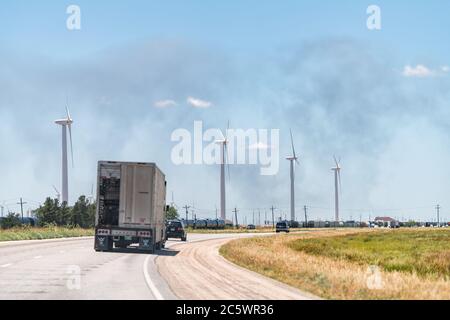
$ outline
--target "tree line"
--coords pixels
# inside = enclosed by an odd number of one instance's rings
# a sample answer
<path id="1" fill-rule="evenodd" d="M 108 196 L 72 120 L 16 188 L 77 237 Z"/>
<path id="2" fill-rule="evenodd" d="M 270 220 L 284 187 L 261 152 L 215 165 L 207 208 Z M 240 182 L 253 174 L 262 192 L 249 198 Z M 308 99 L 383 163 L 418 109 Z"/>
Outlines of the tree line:
<path id="1" fill-rule="evenodd" d="M 72 206 L 68 206 L 66 202 L 60 203 L 59 199 L 53 199 L 49 197 L 45 200 L 44 204 L 34 211 L 33 214 L 37 221 L 37 226 L 42 226 L 40 227 L 51 225 L 70 227 L 93 228 L 95 224 L 96 202 L 91 203 L 86 196 L 80 196 L 76 203 Z M 12 213 L 1 220 L 1 228 L 6 229 L 20 226 L 24 224 L 24 221 L 22 221 L 20 215 Z"/>
<path id="2" fill-rule="evenodd" d="M 45 200 L 44 204 L 37 209 L 33 211 L 33 216 L 37 219 L 32 221 L 37 223 L 32 225 L 31 221 L 22 221 L 21 216 L 15 213 L 11 213 L 0 220 L 0 225 L 2 229 L 8 229 L 25 225 L 44 227 L 49 225 L 53 225 L 67 227 L 93 228 L 95 226 L 96 202 L 90 202 L 86 196 L 80 196 L 76 203 L 72 207 L 68 206 L 66 202 L 62 203 L 57 199 L 53 199 L 49 197 Z M 174 206 L 170 206 L 166 213 L 166 220 L 174 220 L 179 218 L 178 210 Z"/>

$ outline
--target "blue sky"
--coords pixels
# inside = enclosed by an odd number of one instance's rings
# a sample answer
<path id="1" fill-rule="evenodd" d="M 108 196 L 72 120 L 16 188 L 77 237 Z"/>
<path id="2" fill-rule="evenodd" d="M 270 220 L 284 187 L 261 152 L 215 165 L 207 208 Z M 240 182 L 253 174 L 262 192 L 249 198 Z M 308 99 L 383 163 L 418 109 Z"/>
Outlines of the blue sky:
<path id="1" fill-rule="evenodd" d="M 174 191 L 175 201 L 181 205 L 194 202 L 200 216 L 210 215 L 219 199 L 217 167 L 175 166 L 170 162 L 171 132 L 178 128 L 192 129 L 194 120 L 203 120 L 207 127 L 225 127 L 227 119 L 236 128 L 276 128 L 281 130 L 281 168 L 277 177 L 260 177 L 257 168 L 232 166 L 227 207 L 239 206 L 243 215 L 251 215 L 253 208 L 267 208 L 273 204 L 286 214 L 289 201 L 288 185 L 289 169 L 284 157 L 289 153 L 289 128 L 293 129 L 302 162 L 297 172 L 297 204 L 315 207 L 310 213 L 313 218 L 332 219 L 333 213 L 332 154 L 343 157 L 343 181 L 342 204 L 344 217 L 387 215 L 433 219 L 435 203 L 440 203 L 450 219 L 449 182 L 450 82 L 449 2 L 443 1 L 414 2 L 408 1 L 141 1 L 35 1 L 2 1 L 0 12 L 0 133 L 1 165 L 0 205 L 4 201 L 17 211 L 16 198 L 25 197 L 32 207 L 54 192 L 52 186 L 60 184 L 60 131 L 51 121 L 63 115 L 66 92 L 69 96 L 74 119 L 75 167 L 70 171 L 71 199 L 83 193 L 88 194 L 95 179 L 96 161 L 102 159 L 157 161 L 168 176 L 169 194 Z M 382 28 L 379 32 L 366 29 L 366 9 L 371 3 L 381 7 Z M 66 30 L 66 7 L 71 4 L 80 5 L 82 31 Z M 211 102 L 210 108 L 196 108 L 186 102 L 188 97 Z M 155 108 L 156 101 L 174 100 L 176 107 Z"/>
<path id="2" fill-rule="evenodd" d="M 448 15 L 450 3 L 440 0 L 423 2 L 399 1 L 311 1 L 287 0 L 281 2 L 248 0 L 244 1 L 207 1 L 203 0 L 139 1 L 47 1 L 33 2 L 20 0 L 3 2 L 0 14 L 2 42 L 26 52 L 30 50 L 64 58 L 92 53 L 110 46 L 125 44 L 147 38 L 165 38 L 182 39 L 190 42 L 213 46 L 239 53 L 255 54 L 269 52 L 276 48 L 311 38 L 340 36 L 369 41 L 373 45 L 394 49 L 402 56 L 405 63 L 423 62 L 422 57 L 436 63 L 445 63 L 450 50 L 450 43 L 446 40 L 450 26 Z M 70 4 L 78 4 L 82 10 L 82 32 L 68 33 L 65 27 L 65 8 Z M 382 10 L 383 31 L 371 32 L 366 29 L 366 8 L 371 4 L 379 5 Z"/>

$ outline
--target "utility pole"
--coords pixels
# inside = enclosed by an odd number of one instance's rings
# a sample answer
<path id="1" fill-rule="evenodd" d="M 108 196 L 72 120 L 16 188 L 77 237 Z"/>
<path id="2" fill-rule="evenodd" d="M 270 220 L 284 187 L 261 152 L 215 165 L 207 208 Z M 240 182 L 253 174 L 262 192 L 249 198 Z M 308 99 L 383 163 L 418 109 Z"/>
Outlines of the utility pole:
<path id="1" fill-rule="evenodd" d="M 24 219 L 23 214 L 23 205 L 26 204 L 27 204 L 27 202 L 23 202 L 23 200 L 24 199 L 20 198 L 20 202 L 16 204 L 20 204 L 21 208 L 21 212 L 22 222 L 23 224 L 23 217 Z"/>
<path id="2" fill-rule="evenodd" d="M 257 225 L 255 223 L 255 212 L 253 209 L 253 225 Z"/>
<path id="3" fill-rule="evenodd" d="M 217 205 L 215 211 L 216 216 L 216 220 L 218 220 L 218 212 Z"/>
<path id="4" fill-rule="evenodd" d="M 235 213 L 235 217 L 236 227 L 237 229 L 239 225 L 238 224 L 238 216 L 237 215 L 238 211 L 236 207 L 233 212 Z"/>
<path id="5" fill-rule="evenodd" d="M 437 216 L 437 224 L 439 228 L 440 226 L 440 210 L 441 206 L 439 204 L 436 206 Z"/>
<path id="6" fill-rule="evenodd" d="M 258 225 L 261 226 L 261 212 L 259 208 L 258 211 Z"/>
<path id="7" fill-rule="evenodd" d="M 268 223 L 267 222 L 267 211 L 265 208 L 265 216 L 264 225 L 265 227 Z"/>
<path id="8" fill-rule="evenodd" d="M 308 208 L 305 204 L 304 208 L 305 218 L 305 227 L 308 228 L 308 224 L 307 211 Z"/>
<path id="9" fill-rule="evenodd" d="M 189 211 L 188 211 L 190 208 L 191 207 L 187 205 L 183 207 L 185 209 L 186 213 L 186 225 L 188 222 L 188 217 Z"/>
<path id="10" fill-rule="evenodd" d="M 271 209 L 272 213 L 272 225 L 274 229 L 275 227 L 274 212 L 275 209 L 273 205 L 272 205 Z"/>

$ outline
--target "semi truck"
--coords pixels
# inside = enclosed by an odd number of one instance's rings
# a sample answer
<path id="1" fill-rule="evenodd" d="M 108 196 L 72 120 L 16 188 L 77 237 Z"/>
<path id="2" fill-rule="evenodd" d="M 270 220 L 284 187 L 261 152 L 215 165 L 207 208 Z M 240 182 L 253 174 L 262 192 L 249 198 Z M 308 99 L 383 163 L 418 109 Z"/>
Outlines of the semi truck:
<path id="1" fill-rule="evenodd" d="M 95 224 L 95 250 L 103 252 L 111 251 L 115 248 L 127 248 L 131 246 L 140 250 L 152 253 L 163 248 L 166 240 L 165 233 L 166 189 L 166 182 L 164 173 L 153 163 L 118 162 L 114 161 L 98 161 L 97 204 Z"/>

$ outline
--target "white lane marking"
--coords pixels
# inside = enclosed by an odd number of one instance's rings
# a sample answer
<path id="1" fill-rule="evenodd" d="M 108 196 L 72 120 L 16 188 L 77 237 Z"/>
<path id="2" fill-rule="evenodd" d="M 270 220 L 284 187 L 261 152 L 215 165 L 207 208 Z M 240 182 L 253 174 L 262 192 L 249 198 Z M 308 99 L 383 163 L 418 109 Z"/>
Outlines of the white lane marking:
<path id="1" fill-rule="evenodd" d="M 6 268 L 12 265 L 10 262 L 9 264 L 5 264 L 0 266 L 2 268 Z"/>
<path id="2" fill-rule="evenodd" d="M 156 300 L 164 300 L 163 296 L 162 295 L 153 282 L 150 277 L 148 273 L 148 264 L 152 256 L 148 255 L 143 265 L 143 269 L 144 275 L 147 285 L 154 296 Z"/>
<path id="3" fill-rule="evenodd" d="M 41 259 L 43 257 L 41 256 L 35 256 L 34 259 Z"/>

